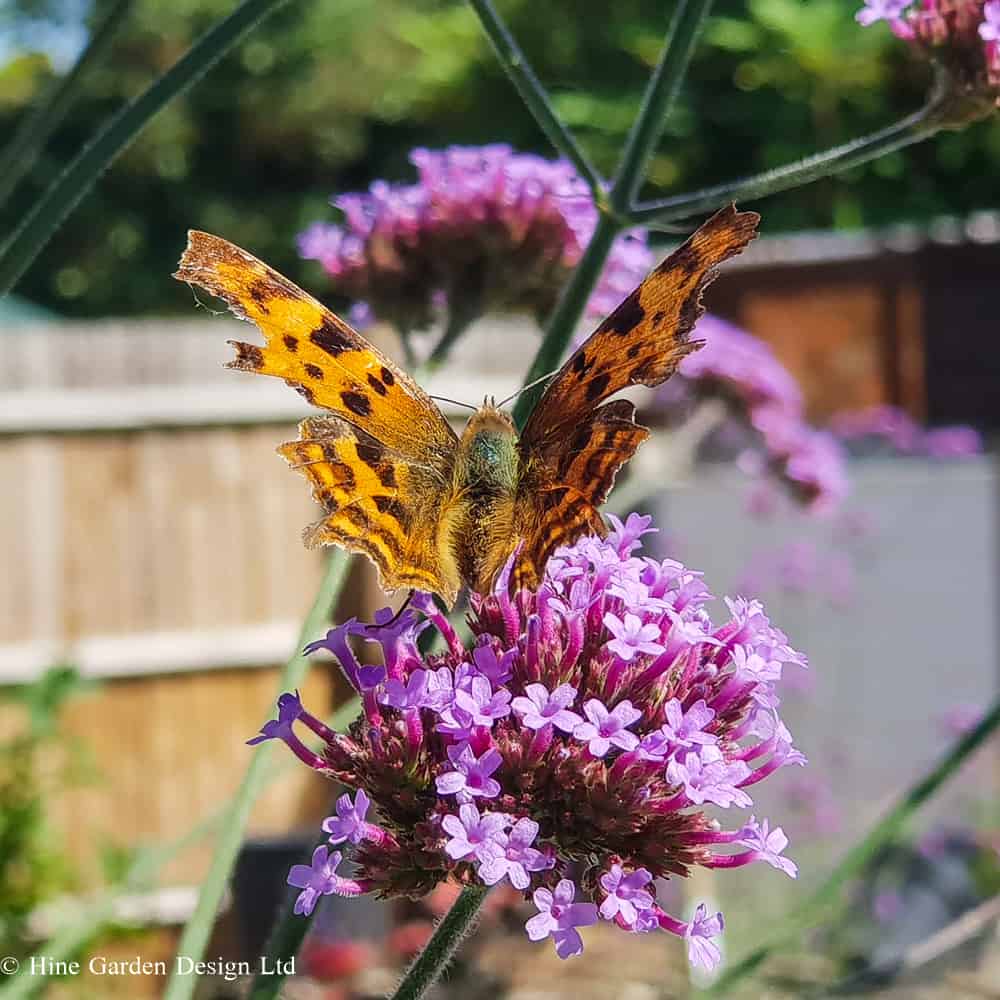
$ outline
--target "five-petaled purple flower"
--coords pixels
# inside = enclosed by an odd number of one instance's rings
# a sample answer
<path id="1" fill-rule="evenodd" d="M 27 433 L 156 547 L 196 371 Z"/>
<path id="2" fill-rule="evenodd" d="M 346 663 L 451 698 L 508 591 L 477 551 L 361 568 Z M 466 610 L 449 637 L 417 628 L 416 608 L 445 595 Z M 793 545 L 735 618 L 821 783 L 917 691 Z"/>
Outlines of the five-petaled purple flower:
<path id="1" fill-rule="evenodd" d="M 752 804 L 750 797 L 738 787 L 751 773 L 749 767 L 742 761 L 725 762 L 721 753 L 713 746 L 705 746 L 701 753 L 689 752 L 683 755 L 683 759 L 674 759 L 667 765 L 666 774 L 668 780 L 683 787 L 684 793 L 691 802 L 698 805 L 709 802 L 724 808 L 732 806 L 746 807 Z"/>
<path id="2" fill-rule="evenodd" d="M 607 894 L 600 907 L 600 916 L 609 921 L 620 916 L 622 923 L 630 929 L 635 925 L 640 911 L 648 910 L 655 905 L 654 896 L 645 889 L 653 880 L 651 873 L 645 869 L 641 868 L 626 875 L 620 865 L 616 863 L 599 880 L 601 887 Z"/>
<path id="3" fill-rule="evenodd" d="M 525 695 L 514 698 L 511 704 L 514 710 L 519 716 L 523 725 L 531 729 L 538 730 L 550 724 L 567 733 L 572 733 L 582 721 L 581 717 L 566 707 L 573 704 L 577 694 L 576 689 L 568 684 L 562 684 L 550 694 L 544 685 L 536 683 L 525 685 Z"/>
<path id="4" fill-rule="evenodd" d="M 664 652 L 665 646 L 658 640 L 662 633 L 662 629 L 652 622 L 644 624 L 638 616 L 627 612 L 621 618 L 609 611 L 604 617 L 604 624 L 614 638 L 607 643 L 607 648 L 618 655 L 623 661 L 630 662 L 637 656 L 643 654 L 658 654 Z"/>
<path id="5" fill-rule="evenodd" d="M 563 959 L 580 954 L 583 949 L 583 941 L 576 927 L 591 926 L 598 921 L 598 907 L 591 903 L 574 903 L 576 887 L 569 879 L 562 879 L 552 892 L 544 888 L 536 889 L 532 898 L 540 913 L 528 920 L 525 926 L 529 938 L 535 942 L 551 936 L 554 941 L 557 953 Z"/>
<path id="6" fill-rule="evenodd" d="M 509 834 L 502 834 L 495 838 L 480 855 L 481 865 L 478 873 L 484 884 L 493 886 L 506 875 L 515 889 L 526 890 L 530 884 L 529 872 L 543 871 L 553 867 L 555 859 L 531 846 L 538 834 L 539 825 L 526 817 L 522 817 L 514 825 Z"/>
<path id="7" fill-rule="evenodd" d="M 595 757 L 601 758 L 607 755 L 612 745 L 627 751 L 634 750 L 639 744 L 639 738 L 633 733 L 628 731 L 628 727 L 642 717 L 642 711 L 635 708 L 628 699 L 620 703 L 610 712 L 599 699 L 590 699 L 583 706 L 583 712 L 589 721 L 578 724 L 573 731 L 573 737 L 588 743 L 589 752 Z"/>
<path id="8" fill-rule="evenodd" d="M 694 915 L 684 931 L 684 937 L 686 941 L 689 961 L 695 967 L 710 971 L 715 969 L 721 960 L 721 951 L 712 939 L 718 936 L 724 930 L 724 922 L 721 912 L 708 917 L 706 904 L 701 903 L 697 907 Z"/>
<path id="9" fill-rule="evenodd" d="M 484 675 L 471 678 L 468 690 L 455 690 L 453 703 L 441 712 L 441 723 L 436 727 L 437 731 L 445 733 L 457 739 L 468 739 L 475 727 L 491 728 L 496 720 L 506 717 L 510 712 L 511 693 L 504 688 L 494 693 L 490 682 Z"/>
<path id="10" fill-rule="evenodd" d="M 365 838 L 368 825 L 365 818 L 371 801 L 363 789 L 358 789 L 353 803 L 349 794 L 344 794 L 336 800 L 336 816 L 327 817 L 322 824 L 323 831 L 329 834 L 329 842 L 335 845 L 348 841 L 355 845 L 360 844 Z"/>
<path id="11" fill-rule="evenodd" d="M 294 908 L 296 914 L 310 915 L 319 897 L 336 892 L 339 877 L 335 873 L 343 857 L 340 851 L 329 851 L 327 847 L 320 845 L 314 850 L 311 866 L 301 865 L 293 865 L 287 878 L 288 884 L 303 890 L 297 898 Z"/>
<path id="12" fill-rule="evenodd" d="M 384 685 L 384 690 L 380 698 L 382 703 L 397 709 L 415 709 L 423 707 L 428 703 L 428 671 L 417 668 L 409 677 L 405 683 L 397 678 L 389 678 Z"/>
<path id="13" fill-rule="evenodd" d="M 744 828 L 740 832 L 740 836 L 737 842 L 755 853 L 757 859 L 763 861 L 793 878 L 797 877 L 798 869 L 795 863 L 781 855 L 788 843 L 788 839 L 780 826 L 770 831 L 768 819 L 764 819 L 758 823 L 752 815 Z"/>
<path id="14" fill-rule="evenodd" d="M 682 748 L 715 744 L 718 740 L 717 736 L 704 730 L 715 719 L 716 712 L 708 707 L 704 699 L 698 699 L 686 712 L 676 698 L 672 698 L 664 706 L 666 721 L 660 731 L 673 747 Z"/>
<path id="15" fill-rule="evenodd" d="M 458 794 L 460 801 L 468 801 L 467 796 L 489 798 L 494 798 L 500 794 L 501 788 L 500 783 L 490 777 L 501 765 L 503 757 L 494 749 L 487 750 L 477 759 L 469 743 L 448 747 L 448 757 L 454 769 L 438 776 L 436 780 L 436 787 L 439 794 L 444 795 Z"/>
<path id="16" fill-rule="evenodd" d="M 445 846 L 446 853 L 455 860 L 464 860 L 471 859 L 482 860 L 483 852 L 498 841 L 509 821 L 508 817 L 503 813 L 487 812 L 481 815 L 474 803 L 467 803 L 460 806 L 458 816 L 446 815 L 442 820 L 442 827 L 450 837 Z"/>

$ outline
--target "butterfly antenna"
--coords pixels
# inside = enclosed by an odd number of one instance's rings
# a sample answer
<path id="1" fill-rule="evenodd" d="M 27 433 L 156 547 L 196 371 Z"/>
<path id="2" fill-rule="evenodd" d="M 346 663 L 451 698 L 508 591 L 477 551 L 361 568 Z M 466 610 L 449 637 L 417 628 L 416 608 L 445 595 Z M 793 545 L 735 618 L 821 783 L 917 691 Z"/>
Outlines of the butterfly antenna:
<path id="1" fill-rule="evenodd" d="M 396 623 L 410 604 L 416 592 L 415 589 L 411 588 L 405 600 L 395 614 L 386 622 L 368 626 L 369 630 L 380 629 L 390 627 Z"/>
<path id="2" fill-rule="evenodd" d="M 502 407 L 522 393 L 551 378 L 556 375 L 559 369 L 556 369 L 534 380 L 528 384 L 523 386 L 510 396 L 501 401 L 498 407 Z"/>
<path id="3" fill-rule="evenodd" d="M 430 395 L 430 398 L 439 401 L 450 403 L 462 407 L 477 411 L 479 408 L 471 404 L 466 403 L 446 397 L 437 395 Z"/>

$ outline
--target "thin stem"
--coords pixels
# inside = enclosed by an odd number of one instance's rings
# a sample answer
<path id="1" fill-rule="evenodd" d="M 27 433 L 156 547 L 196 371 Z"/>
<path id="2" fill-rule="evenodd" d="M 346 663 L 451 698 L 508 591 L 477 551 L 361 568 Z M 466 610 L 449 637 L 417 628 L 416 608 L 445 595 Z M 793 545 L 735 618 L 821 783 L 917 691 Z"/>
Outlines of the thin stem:
<path id="1" fill-rule="evenodd" d="M 443 973 L 461 942 L 470 932 L 472 923 L 488 892 L 487 886 L 477 885 L 465 887 L 435 931 L 432 937 L 404 977 L 391 1000 L 420 1000 Z"/>
<path id="2" fill-rule="evenodd" d="M 997 700 L 976 727 L 960 738 L 936 766 L 907 790 L 889 811 L 862 840 L 855 845 L 815 891 L 783 920 L 778 931 L 767 941 L 753 950 L 723 973 L 707 992 L 708 996 L 723 996 L 728 994 L 736 983 L 751 973 L 775 952 L 799 940 L 804 932 L 819 923 L 838 900 L 845 885 L 862 873 L 873 858 L 896 837 L 907 822 L 957 771 L 967 758 L 987 740 L 1000 726 L 1000 700 Z"/>
<path id="3" fill-rule="evenodd" d="M 94 29 L 89 40 L 69 72 L 54 82 L 49 91 L 26 112 L 13 136 L 0 153 L 0 208 L 5 203 L 20 181 L 32 169 L 47 141 L 63 121 L 79 94 L 79 83 L 91 66 L 99 62 L 107 51 L 118 27 L 128 16 L 136 0 L 118 0 Z"/>
<path id="4" fill-rule="evenodd" d="M 176 954 L 191 957 L 196 963 L 203 954 L 253 805 L 263 786 L 268 760 L 273 750 L 273 743 L 267 742 L 258 746 L 237 792 L 231 802 L 216 845 L 209 871 L 203 882 L 195 910 L 185 927 Z M 286 664 L 280 679 L 280 689 L 284 691 L 297 688 L 307 671 L 308 659 L 301 651 L 303 646 L 316 635 L 327 621 L 344 583 L 350 560 L 345 551 L 337 550 L 329 558 L 325 573 L 313 604 L 302 625 L 295 653 Z M 187 1000 L 192 994 L 198 978 L 174 972 L 164 995 L 165 1000 Z"/>
<path id="5" fill-rule="evenodd" d="M 610 217 L 602 214 L 581 260 L 561 294 L 556 306 L 547 323 L 544 339 L 522 384 L 527 385 L 559 367 L 564 353 L 581 318 L 590 295 L 601 273 L 618 230 L 618 225 Z M 514 422 L 521 430 L 545 389 L 545 385 L 539 384 L 520 393 L 513 411 Z"/>
<path id="6" fill-rule="evenodd" d="M 69 214 L 90 190 L 103 172 L 159 111 L 198 80 L 226 53 L 263 19 L 283 4 L 287 0 L 243 0 L 236 10 L 203 35 L 195 45 L 162 76 L 133 101 L 121 108 L 88 143 L 33 206 L 10 237 L 0 248 L 0 298 L 10 291 Z"/>
<path id="7" fill-rule="evenodd" d="M 647 85 L 639 113 L 628 134 L 620 164 L 613 183 L 610 202 L 615 211 L 623 215 L 627 214 L 644 177 L 651 156 L 662 134 L 667 114 L 679 90 L 687 70 L 699 34 L 713 0 L 678 0 L 678 4 L 658 63 Z"/>
<path id="8" fill-rule="evenodd" d="M 564 122 L 556 114 L 549 96 L 490 0 L 468 0 L 476 13 L 501 65 L 520 96 L 540 127 L 554 147 L 571 162 L 590 189 L 598 205 L 606 198 L 604 181 Z"/>
<path id="9" fill-rule="evenodd" d="M 657 66 L 650 80 L 637 118 L 629 134 L 610 194 L 610 208 L 601 211 L 597 225 L 581 261 L 564 290 L 547 324 L 544 339 L 523 384 L 527 385 L 558 367 L 585 308 L 586 303 L 601 273 L 615 238 L 622 227 L 620 207 L 629 205 L 642 179 L 652 151 L 662 132 L 664 118 L 686 72 L 698 33 L 712 0 L 680 0 Z M 516 425 L 522 429 L 545 388 L 539 385 L 521 393 L 513 411 Z"/>
<path id="10" fill-rule="evenodd" d="M 483 311 L 480 307 L 481 295 L 474 291 L 474 285 L 471 280 L 463 291 L 449 290 L 448 297 L 447 322 L 440 338 L 433 348 L 426 364 L 426 371 L 434 371 L 445 363 L 453 347 L 477 316 Z"/>
<path id="11" fill-rule="evenodd" d="M 806 184 L 924 140 L 938 132 L 942 126 L 937 117 L 940 105 L 934 99 L 924 107 L 896 123 L 876 132 L 780 167 L 711 187 L 651 202 L 640 203 L 626 214 L 633 225 L 669 221 L 708 213 L 733 202 L 759 198 Z"/>

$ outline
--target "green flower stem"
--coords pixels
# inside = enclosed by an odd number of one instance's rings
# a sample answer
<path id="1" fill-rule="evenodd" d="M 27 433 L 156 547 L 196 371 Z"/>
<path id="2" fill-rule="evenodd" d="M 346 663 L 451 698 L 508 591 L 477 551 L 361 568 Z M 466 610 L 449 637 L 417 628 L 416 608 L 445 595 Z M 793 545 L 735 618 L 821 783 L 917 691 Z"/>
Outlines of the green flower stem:
<path id="1" fill-rule="evenodd" d="M 908 789 L 897 802 L 863 839 L 856 843 L 817 889 L 784 919 L 776 933 L 729 968 L 707 991 L 707 996 L 726 996 L 735 984 L 751 973 L 774 953 L 798 941 L 806 931 L 820 923 L 841 900 L 845 886 L 861 874 L 873 858 L 896 837 L 911 818 L 957 771 L 960 767 L 1000 726 L 1000 700 L 997 700 L 978 724 L 956 742 L 935 767 Z"/>
<path id="2" fill-rule="evenodd" d="M 559 368 L 564 353 L 581 318 L 590 295 L 602 271 L 611 247 L 618 232 L 618 225 L 609 216 L 602 214 L 580 262 L 566 285 L 548 322 L 543 340 L 523 384 L 528 385 Z M 545 389 L 545 384 L 539 384 L 520 393 L 513 410 L 513 419 L 521 430 Z"/>
<path id="3" fill-rule="evenodd" d="M 449 307 L 447 313 L 447 321 L 443 332 L 440 338 L 433 348 L 426 362 L 425 372 L 433 372 L 442 366 L 447 360 L 453 346 L 458 341 L 474 320 L 483 310 L 475 307 L 469 308 L 455 308 L 454 304 L 462 301 L 462 295 L 448 293 L 448 299 Z M 477 298 L 473 296 L 474 303 Z"/>
<path id="4" fill-rule="evenodd" d="M 407 973 L 390 1000 L 420 1000 L 446 969 L 457 948 L 470 932 L 473 921 L 489 890 L 484 885 L 466 886 L 447 914 L 438 925 L 432 937 Z"/>
<path id="5" fill-rule="evenodd" d="M 647 88 L 638 116 L 629 133 L 606 207 L 602 199 L 598 204 L 602 211 L 596 228 L 581 261 L 563 292 L 547 324 L 544 339 L 523 384 L 527 385 L 558 368 L 591 293 L 600 275 L 615 238 L 623 227 L 621 207 L 628 207 L 643 177 L 652 151 L 661 134 L 665 117 L 677 93 L 689 63 L 697 37 L 712 0 L 680 0 L 659 61 Z M 538 385 L 521 393 L 514 408 L 514 421 L 521 429 L 544 390 L 544 385 Z M 497 52 L 503 62 L 505 54 Z"/>
<path id="6" fill-rule="evenodd" d="M 644 177 L 651 156 L 662 134 L 667 114 L 681 86 L 702 27 L 713 0 L 679 0 L 660 58 L 647 86 L 639 113 L 629 132 L 610 196 L 611 207 L 621 215 L 627 214 Z"/>
<path id="7" fill-rule="evenodd" d="M 874 133 L 774 169 L 704 189 L 634 206 L 626 215 L 632 225 L 671 221 L 710 212 L 736 201 L 759 198 L 800 186 L 925 140 L 938 132 L 942 126 L 937 117 L 940 105 L 933 100 L 921 109 L 898 122 Z"/>
<path id="8" fill-rule="evenodd" d="M 202 885 L 195 910 L 184 929 L 176 954 L 187 956 L 196 962 L 202 958 L 253 804 L 263 787 L 267 764 L 274 746 L 268 742 L 258 746 L 237 792 L 229 804 L 208 873 Z M 285 691 L 298 687 L 305 675 L 308 665 L 307 657 L 301 652 L 303 646 L 316 636 L 326 622 L 344 584 L 350 560 L 345 551 L 337 550 L 329 558 L 325 574 L 313 604 L 302 625 L 295 653 L 285 666 L 280 679 L 280 690 Z M 186 1000 L 192 996 L 198 977 L 179 974 L 171 975 L 163 1000 Z"/>
<path id="9" fill-rule="evenodd" d="M 547 93 L 490 0 L 469 0 L 478 17 L 502 67 L 538 124 L 554 147 L 571 162 L 588 185 L 597 203 L 601 203 L 605 196 L 604 180 L 593 166 L 569 129 L 556 113 Z"/>
<path id="10" fill-rule="evenodd" d="M 265 17 L 282 5 L 287 0 L 244 0 L 233 13 L 206 32 L 186 54 L 144 92 L 114 115 L 57 178 L 0 248 L 0 298 L 8 293 L 31 264 L 67 216 L 90 190 L 107 167 L 135 138 L 150 120 L 172 100 L 190 87 Z"/>
<path id="11" fill-rule="evenodd" d="M 0 207 L 5 203 L 20 181 L 32 169 L 48 139 L 62 123 L 78 95 L 80 81 L 91 67 L 102 59 L 108 49 L 118 27 L 128 16 L 136 0 L 117 0 L 93 31 L 89 41 L 68 73 L 56 81 L 48 92 L 27 111 L 13 136 L 0 153 Z"/>

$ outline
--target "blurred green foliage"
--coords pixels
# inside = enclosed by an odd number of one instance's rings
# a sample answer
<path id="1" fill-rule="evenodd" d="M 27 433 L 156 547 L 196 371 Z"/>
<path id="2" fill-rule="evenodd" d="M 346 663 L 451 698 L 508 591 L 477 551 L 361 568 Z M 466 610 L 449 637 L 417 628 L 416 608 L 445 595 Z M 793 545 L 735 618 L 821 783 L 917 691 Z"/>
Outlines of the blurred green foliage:
<path id="1" fill-rule="evenodd" d="M 235 240 L 313 288 L 323 286 L 317 270 L 296 260 L 293 235 L 312 219 L 333 219 L 329 194 L 364 187 L 374 178 L 411 178 L 406 156 L 411 146 L 502 141 L 551 156 L 543 137 L 501 72 L 471 10 L 459 0 L 295 0 L 270 19 L 189 94 L 156 118 L 63 227 L 19 287 L 22 294 L 63 313 L 81 315 L 190 311 L 190 296 L 170 278 L 188 227 L 208 229 Z M 676 109 L 651 167 L 647 196 L 689 189 L 772 167 L 885 125 L 920 106 L 930 74 L 883 25 L 863 30 L 853 21 L 857 0 L 718 0 Z M 603 170 L 613 164 L 660 46 L 671 8 L 660 0 L 622 0 L 614 5 L 587 0 L 498 0 L 498 5 L 565 117 Z M 765 230 L 874 224 L 996 205 L 1000 172 L 1000 128 L 994 119 L 766 202 Z M 106 65 L 90 74 L 78 104 L 33 173 L 0 214 L 0 229 L 8 227 L 111 112 L 169 66 L 199 34 L 232 8 L 230 0 L 143 1 L 121 28 Z M 23 50 L 0 66 L 0 136 L 9 135 L 26 106 L 49 82 L 52 71 L 46 56 Z M 60 0 L 10 0 L 17 15 L 60 17 Z"/>
<path id="2" fill-rule="evenodd" d="M 79 779 L 75 772 L 78 764 L 58 726 L 60 712 L 66 701 L 89 687 L 71 667 L 54 667 L 34 684 L 0 688 L 0 699 L 19 705 L 23 725 L 9 728 L 0 745 L 0 950 L 7 955 L 22 956 L 30 945 L 29 918 L 36 907 L 71 887 L 75 879 L 68 859 L 48 820 L 46 802 L 61 786 Z"/>

